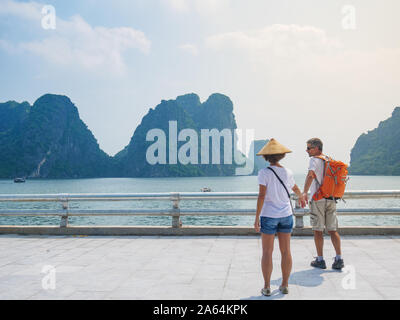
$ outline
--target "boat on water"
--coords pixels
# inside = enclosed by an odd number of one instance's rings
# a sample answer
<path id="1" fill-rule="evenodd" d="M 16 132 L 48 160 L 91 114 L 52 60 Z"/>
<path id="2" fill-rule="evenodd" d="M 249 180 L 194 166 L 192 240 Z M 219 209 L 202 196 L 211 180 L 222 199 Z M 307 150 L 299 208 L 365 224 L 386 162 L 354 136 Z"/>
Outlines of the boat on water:
<path id="1" fill-rule="evenodd" d="M 14 182 L 17 183 L 21 183 L 25 182 L 25 178 L 18 178 L 18 177 L 14 179 Z"/>
<path id="2" fill-rule="evenodd" d="M 207 187 L 204 187 L 200 190 L 203 192 L 211 192 L 211 188 Z"/>

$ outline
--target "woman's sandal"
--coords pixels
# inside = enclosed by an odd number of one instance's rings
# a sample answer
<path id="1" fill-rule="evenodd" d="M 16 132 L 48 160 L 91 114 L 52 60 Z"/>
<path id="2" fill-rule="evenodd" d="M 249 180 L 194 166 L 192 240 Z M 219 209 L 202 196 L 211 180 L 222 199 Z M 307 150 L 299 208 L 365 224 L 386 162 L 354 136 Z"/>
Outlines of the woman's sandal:
<path id="1" fill-rule="evenodd" d="M 280 286 L 279 289 L 280 290 L 282 294 L 288 294 L 289 292 L 289 291 L 288 287 Z"/>
<path id="2" fill-rule="evenodd" d="M 261 291 L 262 295 L 266 296 L 270 296 L 271 294 L 271 289 L 269 288 L 262 288 Z"/>

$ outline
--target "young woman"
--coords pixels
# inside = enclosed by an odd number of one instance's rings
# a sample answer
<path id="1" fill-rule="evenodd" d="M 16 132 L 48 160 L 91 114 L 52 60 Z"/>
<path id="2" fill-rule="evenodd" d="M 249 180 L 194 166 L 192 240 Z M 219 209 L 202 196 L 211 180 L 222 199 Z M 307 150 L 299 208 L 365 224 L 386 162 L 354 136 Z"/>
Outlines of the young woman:
<path id="1" fill-rule="evenodd" d="M 279 245 L 281 256 L 282 282 L 279 289 L 283 294 L 288 294 L 288 282 L 292 266 L 292 260 L 290 248 L 290 239 L 293 226 L 293 209 L 290 200 L 290 190 L 294 191 L 298 197 L 303 208 L 305 204 L 302 193 L 295 183 L 292 171 L 284 167 L 278 162 L 284 158 L 286 153 L 291 153 L 289 149 L 282 145 L 274 139 L 271 139 L 260 151 L 257 155 L 262 155 L 270 164 L 270 166 L 259 171 L 258 176 L 259 188 L 259 192 L 256 215 L 254 226 L 256 231 L 261 233 L 262 245 L 263 251 L 261 263 L 262 271 L 264 279 L 264 286 L 260 293 L 267 296 L 271 295 L 270 281 L 272 270 L 272 256 L 274 245 L 275 234 L 278 234 Z"/>

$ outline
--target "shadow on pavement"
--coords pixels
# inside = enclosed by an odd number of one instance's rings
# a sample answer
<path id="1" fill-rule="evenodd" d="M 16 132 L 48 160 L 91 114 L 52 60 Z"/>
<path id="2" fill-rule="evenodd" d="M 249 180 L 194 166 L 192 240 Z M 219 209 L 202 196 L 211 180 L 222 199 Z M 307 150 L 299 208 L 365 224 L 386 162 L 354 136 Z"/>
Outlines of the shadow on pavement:
<path id="1" fill-rule="evenodd" d="M 339 272 L 334 270 L 320 269 L 314 268 L 291 273 L 289 280 L 289 296 L 290 294 L 290 284 L 294 284 L 299 286 L 310 287 L 315 287 L 319 286 L 324 282 L 324 278 L 322 276 L 323 273 L 335 273 Z M 280 289 L 272 290 L 271 296 L 268 297 L 261 294 L 258 296 L 253 296 L 245 298 L 241 298 L 240 300 L 268 300 L 281 299 L 287 296 L 283 294 L 278 290 Z M 279 278 L 271 281 L 271 286 L 279 287 L 283 278 Z M 261 291 L 261 285 L 259 290 Z"/>

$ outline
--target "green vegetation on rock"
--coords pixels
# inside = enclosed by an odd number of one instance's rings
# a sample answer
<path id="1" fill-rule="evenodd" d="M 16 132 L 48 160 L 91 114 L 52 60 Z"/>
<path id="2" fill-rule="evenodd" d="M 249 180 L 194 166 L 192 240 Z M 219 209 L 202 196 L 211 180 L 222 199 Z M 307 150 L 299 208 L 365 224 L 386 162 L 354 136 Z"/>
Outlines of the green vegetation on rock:
<path id="1" fill-rule="evenodd" d="M 234 145 L 233 137 L 236 126 L 232 101 L 226 96 L 218 93 L 211 95 L 203 104 L 195 93 L 180 96 L 175 100 L 163 101 L 154 109 L 150 109 L 134 132 L 129 144 L 112 158 L 100 149 L 96 139 L 79 116 L 78 110 L 67 96 L 48 94 L 41 97 L 31 106 L 27 102 L 19 103 L 12 101 L 0 104 L 0 178 L 26 177 L 31 178 L 80 178 L 103 177 L 149 177 L 190 176 L 223 176 L 235 174 L 234 156 L 232 153 L 232 164 L 224 164 L 224 138 L 220 137 L 220 164 L 212 164 L 213 142 L 209 138 L 209 164 L 201 164 L 201 129 L 229 130 L 232 137 L 230 143 Z M 176 164 L 170 162 L 168 150 L 169 142 L 169 121 L 177 121 L 177 134 L 184 129 L 191 129 L 196 132 L 198 139 L 198 164 L 183 164 L 178 161 Z M 146 158 L 146 151 L 155 141 L 146 141 L 147 133 L 153 129 L 160 129 L 166 134 L 167 164 L 150 164 Z M 177 141 L 177 150 L 188 141 Z"/>
<path id="2" fill-rule="evenodd" d="M 400 175 L 400 107 L 396 107 L 393 112 L 391 117 L 379 123 L 379 126 L 375 129 L 361 135 L 358 139 L 351 152 L 351 159 L 349 173 L 353 175 Z"/>
<path id="3" fill-rule="evenodd" d="M 69 98 L 65 96 L 46 94 L 37 100 L 32 107 L 25 103 L 19 104 L 12 102 L 0 105 L 0 155 L 0 178 L 22 177 L 35 178 L 75 178 L 110 176 L 114 175 L 113 159 L 103 152 L 91 132 L 79 117 L 78 111 Z M 6 119 L 14 119 L 11 123 Z M 4 112 L 8 106 L 9 112 Z"/>
<path id="4" fill-rule="evenodd" d="M 224 164 L 224 139 L 221 138 L 220 149 L 220 164 L 211 164 L 212 148 L 212 143 L 210 140 L 209 153 L 210 157 L 209 164 L 201 164 L 201 129 L 216 129 L 220 131 L 224 129 L 231 129 L 232 143 L 233 146 L 233 130 L 237 128 L 233 112 L 233 105 L 231 101 L 227 96 L 220 94 L 213 94 L 203 103 L 201 103 L 199 97 L 194 93 L 180 96 L 175 100 L 164 100 L 154 109 L 150 109 L 148 113 L 144 116 L 141 123 L 136 129 L 128 146 L 121 151 L 115 157 L 118 162 L 118 166 L 121 171 L 122 176 L 135 177 L 158 177 L 181 176 L 218 176 L 235 175 L 236 164 Z M 197 164 L 181 164 L 178 160 L 175 165 L 169 158 L 169 153 L 167 148 L 167 160 L 166 164 L 149 164 L 146 158 L 146 151 L 155 141 L 146 141 L 146 136 L 149 131 L 153 129 L 161 129 L 165 134 L 167 147 L 170 143 L 169 128 L 169 121 L 177 121 L 177 133 L 184 129 L 193 129 L 197 135 L 198 154 L 197 155 Z M 179 150 L 188 141 L 177 141 L 177 150 Z"/>

